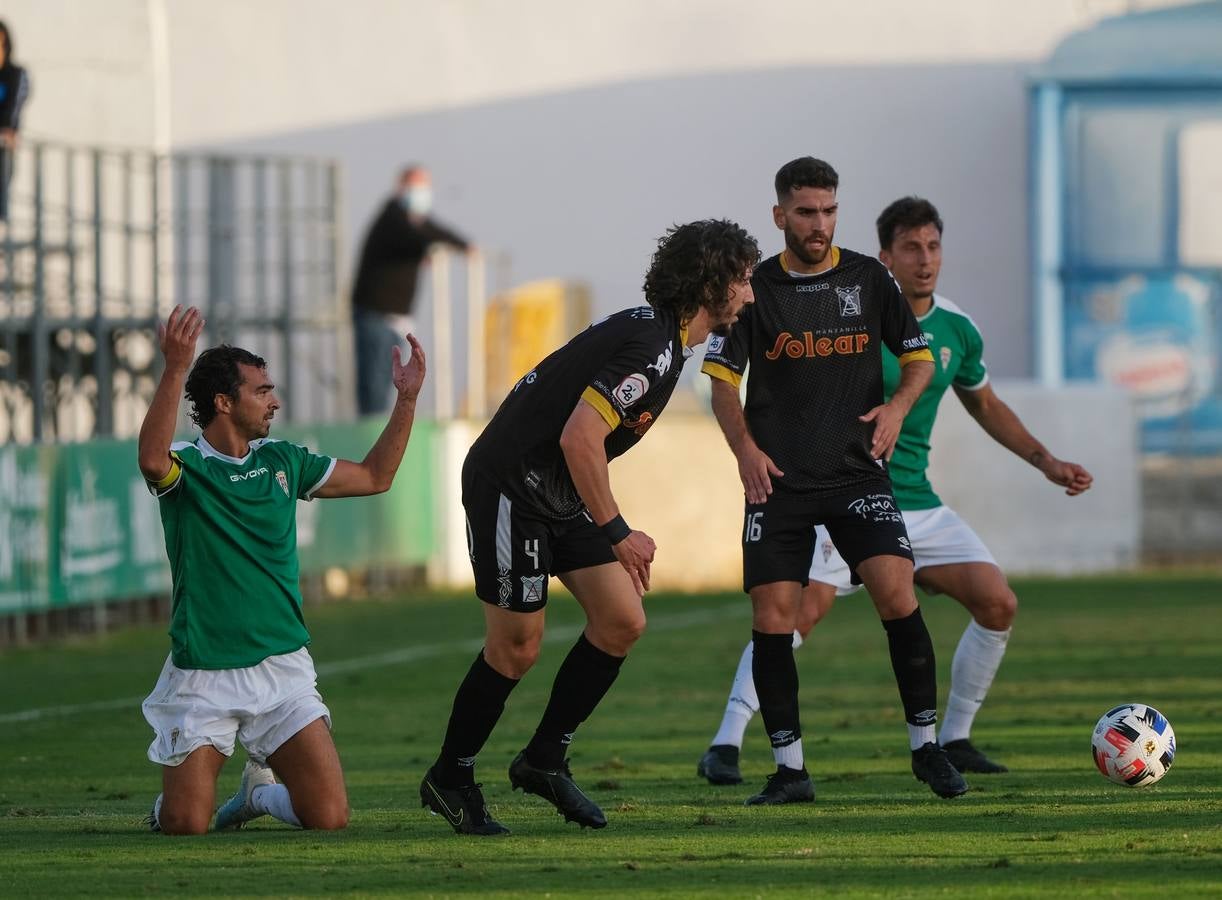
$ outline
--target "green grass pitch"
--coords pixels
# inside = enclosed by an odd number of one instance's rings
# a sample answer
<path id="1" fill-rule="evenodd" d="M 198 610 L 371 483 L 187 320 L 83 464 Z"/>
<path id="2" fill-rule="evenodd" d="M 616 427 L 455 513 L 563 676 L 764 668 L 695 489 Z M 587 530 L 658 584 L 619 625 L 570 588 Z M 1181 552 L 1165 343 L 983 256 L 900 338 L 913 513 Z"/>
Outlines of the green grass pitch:
<path id="1" fill-rule="evenodd" d="M 906 738 L 881 626 L 865 596 L 842 600 L 799 652 L 805 752 L 819 793 L 815 804 L 775 808 L 742 807 L 773 766 L 760 723 L 753 723 L 742 758 L 746 785 L 715 789 L 695 777 L 695 765 L 717 726 L 732 673 L 750 628 L 747 600 L 739 594 L 649 597 L 650 629 L 630 657 L 616 686 L 571 746 L 575 777 L 609 815 L 605 831 L 579 831 L 537 798 L 510 792 L 505 768 L 533 731 L 555 671 L 580 625 L 577 604 L 558 594 L 548 608 L 549 634 L 539 665 L 519 686 L 480 761 L 478 774 L 495 815 L 514 831 L 508 839 L 465 839 L 419 808 L 418 785 L 440 742 L 453 692 L 479 645 L 483 617 L 474 598 L 428 594 L 392 602 L 352 602 L 308 610 L 322 692 L 331 708 L 354 815 L 346 833 L 306 834 L 262 818 L 240 832 L 181 839 L 149 834 L 140 823 L 159 787 L 159 771 L 143 757 L 151 735 L 138 710 L 169 647 L 161 629 L 147 629 L 0 654 L 0 896 L 204 896 L 646 896 L 1109 897 L 1222 896 L 1222 577 L 1156 574 L 1121 578 L 1019 581 L 1020 613 L 1006 661 L 975 727 L 973 740 L 1012 769 L 1003 776 L 969 776 L 972 792 L 954 801 L 939 800 L 910 775 Z M 1126 700 L 1150 703 L 1169 716 L 1180 750 L 1164 782 L 1143 791 L 1110 785 L 1093 769 L 1088 740 L 1098 715 Z M 936 642 L 943 704 L 952 654 L 967 615 L 947 598 L 924 598 L 923 607 Z M 236 788 L 241 757 L 221 774 L 221 796 Z"/>

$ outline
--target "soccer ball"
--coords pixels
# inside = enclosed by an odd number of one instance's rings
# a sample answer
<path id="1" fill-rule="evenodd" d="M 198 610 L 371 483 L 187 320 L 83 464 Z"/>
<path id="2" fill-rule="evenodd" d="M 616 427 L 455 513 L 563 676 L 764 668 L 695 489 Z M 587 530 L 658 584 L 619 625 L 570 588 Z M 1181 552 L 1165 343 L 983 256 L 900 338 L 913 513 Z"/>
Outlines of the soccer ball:
<path id="1" fill-rule="evenodd" d="M 1125 704 L 1111 709 L 1099 719 L 1092 736 L 1092 747 L 1095 764 L 1104 776 L 1115 783 L 1133 787 L 1146 787 L 1160 781 L 1170 768 L 1176 752 L 1174 732 L 1169 722 L 1158 710 L 1143 704 Z"/>

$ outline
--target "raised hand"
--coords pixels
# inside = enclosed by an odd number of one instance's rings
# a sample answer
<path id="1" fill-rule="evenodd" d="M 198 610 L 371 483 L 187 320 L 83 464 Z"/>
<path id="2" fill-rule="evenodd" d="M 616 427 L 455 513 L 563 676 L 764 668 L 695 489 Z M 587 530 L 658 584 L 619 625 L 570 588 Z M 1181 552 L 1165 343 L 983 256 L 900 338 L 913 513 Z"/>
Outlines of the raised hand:
<path id="1" fill-rule="evenodd" d="M 198 308 L 190 307 L 184 311 L 182 305 L 176 305 L 170 314 L 166 323 L 160 324 L 158 329 L 159 345 L 165 359 L 167 369 L 182 371 L 186 371 L 194 358 L 196 343 L 206 322 Z"/>
<path id="2" fill-rule="evenodd" d="M 420 392 L 426 372 L 426 359 L 422 346 L 411 333 L 405 336 L 411 348 L 410 357 L 406 363 L 403 362 L 401 348 L 396 345 L 393 349 L 393 358 L 392 379 L 400 397 L 414 400 Z"/>

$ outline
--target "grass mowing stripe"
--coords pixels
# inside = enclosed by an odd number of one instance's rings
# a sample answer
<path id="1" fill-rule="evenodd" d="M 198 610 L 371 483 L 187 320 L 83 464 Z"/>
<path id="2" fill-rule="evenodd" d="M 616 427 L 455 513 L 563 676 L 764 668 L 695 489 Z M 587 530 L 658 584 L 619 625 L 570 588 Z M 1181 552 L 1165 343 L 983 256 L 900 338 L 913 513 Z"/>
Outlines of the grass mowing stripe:
<path id="1" fill-rule="evenodd" d="M 390 651 L 319 664 L 315 668 L 320 678 L 418 661 L 454 653 L 478 651 L 483 645 L 483 639 L 469 639 L 445 643 L 409 646 Z M 42 719 L 127 708 L 141 704 L 145 696 L 137 696 L 84 703 L 30 709 L 0 714 L 0 725 L 34 721 Z M 713 623 L 721 619 L 743 614 L 741 607 L 732 605 L 718 609 L 651 618 L 648 628 L 655 631 L 666 631 Z M 542 639 L 548 643 L 574 640 L 584 627 L 576 625 L 550 627 Z"/>

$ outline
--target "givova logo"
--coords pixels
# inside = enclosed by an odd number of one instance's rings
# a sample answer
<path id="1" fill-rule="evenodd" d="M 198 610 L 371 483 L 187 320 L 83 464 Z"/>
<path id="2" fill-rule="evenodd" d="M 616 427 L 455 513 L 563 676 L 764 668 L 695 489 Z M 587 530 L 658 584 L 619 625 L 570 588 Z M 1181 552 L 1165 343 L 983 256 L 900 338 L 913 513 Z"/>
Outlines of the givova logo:
<path id="1" fill-rule="evenodd" d="M 269 471 L 266 467 L 262 466 L 248 472 L 231 474 L 230 481 L 235 483 L 258 477 L 262 475 L 268 475 Z"/>

